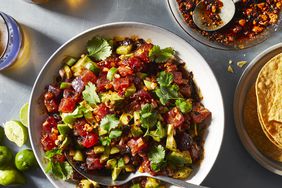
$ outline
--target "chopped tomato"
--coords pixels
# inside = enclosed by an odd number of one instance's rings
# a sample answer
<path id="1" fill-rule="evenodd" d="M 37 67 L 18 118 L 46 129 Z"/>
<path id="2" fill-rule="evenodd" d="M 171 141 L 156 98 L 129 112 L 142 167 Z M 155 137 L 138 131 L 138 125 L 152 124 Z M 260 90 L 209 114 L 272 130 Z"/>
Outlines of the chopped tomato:
<path id="1" fill-rule="evenodd" d="M 53 149 L 55 146 L 56 148 L 55 140 L 57 139 L 58 135 L 54 134 L 47 134 L 43 135 L 41 139 L 41 143 L 43 147 L 44 150 L 47 151 Z"/>
<path id="2" fill-rule="evenodd" d="M 59 106 L 59 111 L 63 113 L 68 113 L 73 112 L 76 106 L 76 101 L 72 98 L 62 98 Z"/>
<path id="3" fill-rule="evenodd" d="M 66 159 L 64 155 L 60 154 L 53 156 L 54 161 L 56 162 L 63 163 Z"/>
<path id="4" fill-rule="evenodd" d="M 132 57 L 128 59 L 128 63 L 131 69 L 135 71 L 136 72 L 141 71 L 143 69 L 144 65 L 144 64 L 140 59 L 135 57 Z"/>
<path id="5" fill-rule="evenodd" d="M 126 66 L 122 65 L 118 67 L 118 71 L 120 75 L 124 77 L 124 76 L 131 75 L 133 74 L 133 70 L 128 66 Z"/>
<path id="6" fill-rule="evenodd" d="M 183 80 L 182 76 L 182 73 L 180 72 L 173 72 L 173 78 L 175 83 L 178 84 L 182 84 L 182 78 Z"/>
<path id="7" fill-rule="evenodd" d="M 208 118 L 211 117 L 211 112 L 200 104 L 199 102 L 198 105 L 197 103 L 194 107 L 193 105 L 193 109 L 191 113 L 192 118 L 195 124 L 196 123 L 201 123 Z"/>
<path id="8" fill-rule="evenodd" d="M 74 131 L 74 135 L 77 136 L 85 136 L 87 135 L 87 131 L 84 129 L 84 125 L 87 123 L 85 119 L 79 119 L 77 120 L 76 120 L 73 127 Z"/>
<path id="9" fill-rule="evenodd" d="M 42 125 L 43 129 L 42 128 L 43 133 L 50 133 L 52 129 L 52 128 L 56 128 L 57 127 L 57 123 L 54 117 L 53 116 L 49 116 Z"/>
<path id="10" fill-rule="evenodd" d="M 138 153 L 147 148 L 148 145 L 147 144 L 143 139 L 143 138 L 140 137 L 140 138 L 136 140 L 137 139 L 130 139 L 127 143 L 128 146 L 131 150 L 132 155 L 134 156 Z"/>
<path id="11" fill-rule="evenodd" d="M 95 114 L 97 120 L 99 121 L 109 113 L 109 109 L 106 105 L 102 103 L 102 104 L 99 105 L 95 108 L 93 113 Z"/>
<path id="12" fill-rule="evenodd" d="M 175 107 L 171 109 L 167 114 L 167 118 L 166 120 L 168 124 L 171 124 L 176 128 L 182 125 L 184 121 L 184 117 L 183 115 L 177 107 Z"/>
<path id="13" fill-rule="evenodd" d="M 150 61 L 149 56 L 149 52 L 153 46 L 152 44 L 144 43 L 146 44 L 143 44 L 134 52 L 134 56 L 137 57 L 144 62 L 148 63 Z"/>
<path id="14" fill-rule="evenodd" d="M 115 78 L 113 82 L 114 89 L 119 92 L 123 91 L 130 86 L 130 83 L 129 78 L 125 77 L 126 78 Z"/>
<path id="15" fill-rule="evenodd" d="M 100 75 L 96 83 L 98 93 L 100 91 L 104 91 L 108 89 L 112 88 L 112 85 L 110 81 L 106 78 L 106 74 L 101 74 L 103 75 Z"/>
<path id="16" fill-rule="evenodd" d="M 119 62 L 119 58 L 117 57 L 110 57 L 106 59 L 106 60 L 98 62 L 97 64 L 101 69 L 106 68 L 110 69 L 111 67 L 115 67 L 118 63 Z"/>
<path id="17" fill-rule="evenodd" d="M 79 143 L 86 148 L 89 148 L 97 144 L 99 140 L 99 136 L 96 134 L 92 132 L 87 132 L 89 133 L 85 136 L 79 138 Z"/>
<path id="18" fill-rule="evenodd" d="M 52 98 L 53 99 L 44 99 L 44 104 L 46 108 L 49 113 L 54 113 L 58 111 L 58 105 L 56 100 Z"/>
<path id="19" fill-rule="evenodd" d="M 96 76 L 92 71 L 88 70 L 84 70 L 82 73 L 81 78 L 85 85 L 87 85 L 88 81 L 89 82 L 95 83 L 97 81 L 97 77 Z"/>
<path id="20" fill-rule="evenodd" d="M 103 164 L 101 163 L 99 158 L 89 157 L 87 157 L 86 160 L 87 169 L 92 170 L 98 170 L 103 168 Z"/>

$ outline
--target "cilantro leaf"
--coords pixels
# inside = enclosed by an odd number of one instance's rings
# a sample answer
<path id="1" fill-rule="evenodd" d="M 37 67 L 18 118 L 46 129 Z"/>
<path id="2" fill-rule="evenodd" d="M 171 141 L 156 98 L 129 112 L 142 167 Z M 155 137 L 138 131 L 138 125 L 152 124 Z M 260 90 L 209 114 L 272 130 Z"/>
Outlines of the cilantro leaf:
<path id="1" fill-rule="evenodd" d="M 112 130 L 109 135 L 110 140 L 111 139 L 120 137 L 122 135 L 122 131 L 120 130 Z"/>
<path id="2" fill-rule="evenodd" d="M 100 141 L 103 146 L 109 146 L 111 142 L 111 139 L 108 137 L 104 137 L 100 138 Z"/>
<path id="3" fill-rule="evenodd" d="M 182 113 L 186 113 L 191 111 L 192 109 L 192 105 L 191 101 L 182 99 L 178 99 L 175 101 L 175 105 L 179 108 Z"/>
<path id="4" fill-rule="evenodd" d="M 162 126 L 160 121 L 158 121 L 157 125 L 157 129 L 153 131 L 150 131 L 149 135 L 148 133 L 147 135 L 152 137 L 155 141 L 160 142 L 160 140 L 166 136 L 166 131 L 164 127 Z"/>
<path id="5" fill-rule="evenodd" d="M 160 86 L 169 86 L 173 81 L 173 75 L 172 73 L 168 73 L 168 72 L 163 71 L 161 72 L 160 73 L 157 79 L 157 80 Z"/>
<path id="6" fill-rule="evenodd" d="M 89 54 L 89 56 L 93 57 L 96 60 L 104 60 L 111 55 L 112 51 L 111 47 L 108 41 L 107 40 L 100 37 L 93 37 L 92 39 L 88 41 L 87 46 L 87 50 Z"/>
<path id="7" fill-rule="evenodd" d="M 160 46 L 156 45 L 154 45 L 152 49 L 149 52 L 149 57 L 151 61 L 155 61 L 157 63 L 163 63 L 165 62 L 170 58 L 174 56 L 175 51 L 170 47 L 162 49 L 160 49 Z"/>
<path id="8" fill-rule="evenodd" d="M 147 131 L 149 131 L 149 129 L 153 127 L 157 122 L 157 114 L 153 109 L 152 105 L 150 104 L 145 104 L 142 108 L 140 113 L 141 125 L 143 128 L 147 128 Z"/>
<path id="9" fill-rule="evenodd" d="M 119 122 L 118 118 L 116 118 L 114 114 L 110 114 L 112 115 L 107 115 L 102 119 L 100 123 L 100 127 L 104 130 L 108 132 L 113 129 L 117 127 L 119 124 Z"/>
<path id="10" fill-rule="evenodd" d="M 165 150 L 163 146 L 161 145 L 157 145 L 159 146 L 154 146 L 150 151 L 148 155 L 149 161 L 151 162 L 151 166 L 152 170 L 157 171 L 159 171 L 161 167 L 165 162 Z"/>
<path id="11" fill-rule="evenodd" d="M 173 84 L 172 86 L 162 86 L 159 88 L 155 90 L 156 95 L 159 97 L 161 104 L 165 105 L 170 99 L 178 99 L 179 97 L 178 89 L 179 91 L 179 89 L 177 85 Z"/>
<path id="12" fill-rule="evenodd" d="M 60 155 L 62 154 L 62 150 L 60 149 L 53 149 L 46 152 L 44 157 L 48 160 L 48 163 L 45 169 L 45 172 L 53 174 L 56 178 L 65 180 L 69 179 L 72 175 L 73 171 L 72 167 L 70 166 L 68 162 L 61 163 L 57 162 L 54 162 L 52 158 L 56 155 Z"/>
<path id="13" fill-rule="evenodd" d="M 44 157 L 50 160 L 51 160 L 53 156 L 62 154 L 62 150 L 60 149 L 54 149 L 50 150 L 46 152 Z"/>
<path id="14" fill-rule="evenodd" d="M 94 105 L 98 103 L 100 103 L 100 99 L 96 91 L 96 86 L 90 82 L 85 86 L 85 90 L 82 92 L 83 98 L 83 99 L 89 103 L 89 104 Z"/>

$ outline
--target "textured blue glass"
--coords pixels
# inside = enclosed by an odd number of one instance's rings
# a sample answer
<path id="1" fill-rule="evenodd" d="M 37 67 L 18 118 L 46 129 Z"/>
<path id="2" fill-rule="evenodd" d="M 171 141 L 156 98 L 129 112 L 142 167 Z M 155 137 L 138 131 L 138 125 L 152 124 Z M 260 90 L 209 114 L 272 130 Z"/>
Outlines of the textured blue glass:
<path id="1" fill-rule="evenodd" d="M 21 30 L 17 22 L 10 16 L 2 12 L 0 12 L 0 15 L 4 20 L 7 27 L 8 33 L 8 44 L 5 51 L 3 55 L 0 59 L 0 70 L 2 70 L 8 67 L 14 63 L 20 51 L 22 43 L 22 39 Z"/>

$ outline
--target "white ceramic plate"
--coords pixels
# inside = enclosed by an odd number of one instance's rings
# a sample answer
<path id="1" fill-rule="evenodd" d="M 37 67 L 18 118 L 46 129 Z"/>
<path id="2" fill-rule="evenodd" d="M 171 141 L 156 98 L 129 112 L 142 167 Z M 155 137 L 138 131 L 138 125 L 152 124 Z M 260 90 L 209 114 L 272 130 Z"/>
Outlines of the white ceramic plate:
<path id="1" fill-rule="evenodd" d="M 43 171 L 46 165 L 43 161 L 44 152 L 43 151 L 40 143 L 41 125 L 47 115 L 42 112 L 43 106 L 39 103 L 39 99 L 47 85 L 53 82 L 54 78 L 58 75 L 58 71 L 62 65 L 62 60 L 68 55 L 79 56 L 85 48 L 87 41 L 96 35 L 108 37 L 121 36 L 129 36 L 136 35 L 144 39 L 151 39 L 153 43 L 163 47 L 172 47 L 178 52 L 178 56 L 187 63 L 187 68 L 194 73 L 194 77 L 204 97 L 203 103 L 212 113 L 212 121 L 208 129 L 204 146 L 205 152 L 205 156 L 199 167 L 194 172 L 194 173 L 188 181 L 194 184 L 200 184 L 208 174 L 212 167 L 218 155 L 222 141 L 224 129 L 224 111 L 223 102 L 219 86 L 213 73 L 208 65 L 201 55 L 191 46 L 185 41 L 171 32 L 156 26 L 141 23 L 129 22 L 125 22 L 121 23 L 116 23 L 108 24 L 92 28 L 76 36 L 67 42 L 56 51 L 50 58 L 40 72 L 34 85 L 30 101 L 29 121 L 30 125 L 29 133 L 32 147 L 39 164 Z M 60 180 L 56 180 L 47 174 L 46 175 L 55 187 L 61 188 L 68 187 L 74 187 L 74 185 Z"/>

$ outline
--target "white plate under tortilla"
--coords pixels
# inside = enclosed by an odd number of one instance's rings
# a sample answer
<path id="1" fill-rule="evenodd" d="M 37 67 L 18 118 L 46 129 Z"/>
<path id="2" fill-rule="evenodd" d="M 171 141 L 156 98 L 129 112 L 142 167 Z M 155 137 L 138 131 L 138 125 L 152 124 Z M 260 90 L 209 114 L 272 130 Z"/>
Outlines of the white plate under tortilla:
<path id="1" fill-rule="evenodd" d="M 270 171 L 279 175 L 282 175 L 282 163 L 273 160 L 269 158 L 259 151 L 254 144 L 248 134 L 245 128 L 243 121 L 243 107 L 245 102 L 245 98 L 250 88 L 255 82 L 258 74 L 261 69 L 271 58 L 280 53 L 282 53 L 282 43 L 273 46 L 267 49 L 258 55 L 248 66 L 243 73 L 240 79 L 236 88 L 234 99 L 234 115 L 235 123 L 237 131 L 242 143 L 246 149 L 255 160 L 262 166 Z"/>

